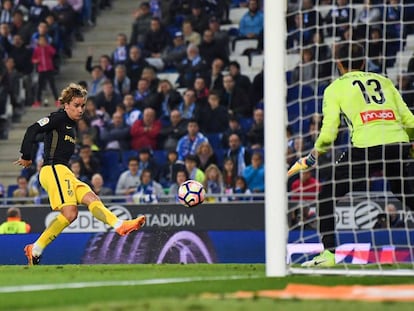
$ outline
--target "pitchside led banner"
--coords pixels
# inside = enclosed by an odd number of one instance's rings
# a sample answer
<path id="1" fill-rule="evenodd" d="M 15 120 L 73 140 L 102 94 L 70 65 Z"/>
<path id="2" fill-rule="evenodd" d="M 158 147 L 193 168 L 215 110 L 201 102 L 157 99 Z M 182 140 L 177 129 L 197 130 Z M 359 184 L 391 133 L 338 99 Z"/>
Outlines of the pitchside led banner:
<path id="1" fill-rule="evenodd" d="M 86 209 L 80 209 L 78 219 L 66 229 L 45 252 L 42 264 L 146 263 L 265 263 L 264 207 L 263 203 L 245 203 L 240 202 L 223 204 L 204 204 L 202 208 L 186 209 L 176 205 L 131 205 L 115 204 L 109 207 L 120 219 L 130 219 L 144 213 L 148 220 L 146 225 L 142 230 L 127 237 L 120 237 L 94 218 Z M 365 198 L 354 202 L 355 207 L 350 206 L 345 198 L 336 211 L 338 224 L 341 223 L 344 230 L 340 230 L 338 234 L 339 246 L 336 253 L 337 261 L 353 264 L 411 262 L 409 241 L 414 240 L 414 230 L 399 229 L 390 231 L 386 229 L 370 231 L 366 226 L 373 226 L 373 222 L 363 214 L 372 215 L 374 206 L 379 215 L 383 212 L 384 201 L 378 196 L 376 201 L 370 201 Z M 25 259 L 21 251 L 25 244 L 35 235 L 39 235 L 53 218 L 55 213 L 45 206 L 35 208 L 21 205 L 22 215 L 31 220 L 33 235 L 3 235 L 0 239 L 0 264 L 25 264 Z M 286 264 L 299 264 L 308 257 L 321 251 L 322 245 L 318 240 L 314 230 L 308 230 L 301 226 L 293 226 L 289 232 L 289 242 L 286 248 Z M 290 201 L 290 209 L 300 206 L 312 208 L 312 203 Z M 405 214 L 400 211 L 406 221 L 412 225 L 412 215 Z M 62 257 L 62 248 L 66 251 Z"/>

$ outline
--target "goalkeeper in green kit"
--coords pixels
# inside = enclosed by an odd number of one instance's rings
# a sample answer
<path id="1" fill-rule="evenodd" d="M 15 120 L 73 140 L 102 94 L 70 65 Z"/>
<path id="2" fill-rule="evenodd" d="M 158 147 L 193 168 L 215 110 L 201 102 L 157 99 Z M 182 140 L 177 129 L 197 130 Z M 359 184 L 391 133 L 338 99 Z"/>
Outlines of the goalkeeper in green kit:
<path id="1" fill-rule="evenodd" d="M 334 207 L 335 201 L 349 192 L 362 191 L 369 191 L 369 178 L 371 173 L 381 171 L 388 182 L 394 195 L 401 201 L 404 207 L 414 209 L 414 200 L 412 188 L 406 178 L 408 174 L 407 170 L 410 159 L 409 154 L 411 147 L 410 138 L 414 139 L 414 116 L 408 108 L 392 81 L 381 75 L 364 71 L 365 63 L 365 55 L 364 48 L 358 43 L 351 42 L 342 44 L 335 48 L 337 64 L 341 76 L 331 83 L 326 89 L 323 96 L 323 122 L 320 133 L 309 155 L 298 160 L 288 171 L 288 177 L 302 170 L 308 169 L 316 164 L 318 156 L 328 151 L 337 136 L 341 118 L 343 114 L 350 130 L 352 145 L 339 156 L 332 168 L 332 176 L 322 184 L 322 189 L 318 197 L 318 210 L 319 230 L 325 250 L 313 259 L 302 264 L 302 266 L 322 266 L 327 267 L 335 265 L 335 228 Z"/>

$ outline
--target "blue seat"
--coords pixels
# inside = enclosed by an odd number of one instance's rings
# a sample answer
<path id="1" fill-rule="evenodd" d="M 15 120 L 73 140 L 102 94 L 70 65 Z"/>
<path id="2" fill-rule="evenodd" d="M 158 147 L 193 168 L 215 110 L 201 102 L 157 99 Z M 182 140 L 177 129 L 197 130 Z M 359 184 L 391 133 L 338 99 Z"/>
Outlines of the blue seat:
<path id="1" fill-rule="evenodd" d="M 120 174 L 121 174 L 122 170 L 120 159 L 120 153 L 117 151 L 106 151 L 101 153 L 101 174 L 104 180 L 104 182 L 109 184 L 114 182 L 116 183 Z"/>
<path id="2" fill-rule="evenodd" d="M 244 132 L 245 130 L 245 132 L 249 131 L 252 126 L 254 121 L 253 118 L 249 118 L 243 117 L 241 118 L 240 118 L 239 122 Z"/>
<path id="3" fill-rule="evenodd" d="M 153 153 L 153 158 L 156 163 L 160 166 L 164 165 L 167 161 L 167 151 L 163 150 L 154 150 Z"/>
<path id="4" fill-rule="evenodd" d="M 222 145 L 222 134 L 220 133 L 209 133 L 211 134 L 206 134 L 206 138 L 207 137 L 210 144 L 214 150 L 221 147 Z"/>
<path id="5" fill-rule="evenodd" d="M 134 150 L 124 150 L 126 151 L 122 151 L 121 158 L 121 165 L 123 169 L 127 169 L 128 167 L 129 158 L 134 157 L 138 158 L 138 151 Z"/>

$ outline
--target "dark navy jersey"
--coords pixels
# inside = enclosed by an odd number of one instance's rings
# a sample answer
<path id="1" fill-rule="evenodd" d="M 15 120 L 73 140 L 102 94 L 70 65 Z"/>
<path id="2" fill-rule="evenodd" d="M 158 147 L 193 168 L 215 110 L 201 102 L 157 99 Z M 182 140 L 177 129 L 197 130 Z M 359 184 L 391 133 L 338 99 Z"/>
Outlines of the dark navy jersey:
<path id="1" fill-rule="evenodd" d="M 44 117 L 33 124 L 27 129 L 21 147 L 22 159 L 27 160 L 31 160 L 34 156 L 33 151 L 33 147 L 36 142 L 36 137 L 40 134 L 44 134 L 44 165 L 53 164 L 61 164 L 68 165 L 69 160 L 74 153 L 76 140 L 76 122 L 68 117 L 67 113 L 62 108 L 56 112 L 51 113 L 48 117 Z"/>

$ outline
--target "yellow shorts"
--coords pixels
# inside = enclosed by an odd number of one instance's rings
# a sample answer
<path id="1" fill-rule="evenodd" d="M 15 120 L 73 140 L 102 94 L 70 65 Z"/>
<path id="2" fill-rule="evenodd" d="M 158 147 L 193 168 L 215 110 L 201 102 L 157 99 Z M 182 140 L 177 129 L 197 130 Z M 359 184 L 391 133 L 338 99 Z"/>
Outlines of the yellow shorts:
<path id="1" fill-rule="evenodd" d="M 76 205 L 80 203 L 86 193 L 92 191 L 89 185 L 77 179 L 71 170 L 67 166 L 60 164 L 55 165 L 47 165 L 42 167 L 40 171 L 39 178 L 40 183 L 48 194 L 51 207 L 54 210 L 58 210 L 65 206 Z"/>

